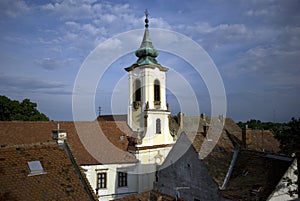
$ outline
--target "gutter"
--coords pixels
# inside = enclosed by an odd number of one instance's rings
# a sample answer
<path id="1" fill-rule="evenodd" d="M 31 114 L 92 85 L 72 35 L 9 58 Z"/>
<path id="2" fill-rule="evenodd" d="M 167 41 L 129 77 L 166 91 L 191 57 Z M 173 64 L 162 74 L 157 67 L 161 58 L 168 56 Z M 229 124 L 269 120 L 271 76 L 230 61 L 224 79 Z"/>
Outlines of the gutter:
<path id="1" fill-rule="evenodd" d="M 80 168 L 76 162 L 76 161 L 71 151 L 69 146 L 65 139 L 63 146 L 65 149 L 74 167 L 77 174 L 83 185 L 85 190 L 89 197 L 90 201 L 96 201 L 98 200 L 96 196 L 91 189 L 90 185 L 86 178 L 87 177 L 84 177 L 82 172 L 81 172 Z"/>
<path id="2" fill-rule="evenodd" d="M 233 169 L 235 165 L 238 154 L 238 153 L 240 149 L 239 147 L 235 147 L 235 148 L 231 162 L 225 178 L 223 184 L 221 188 L 221 190 L 225 190 L 227 186 L 229 180 L 231 176 Z"/>

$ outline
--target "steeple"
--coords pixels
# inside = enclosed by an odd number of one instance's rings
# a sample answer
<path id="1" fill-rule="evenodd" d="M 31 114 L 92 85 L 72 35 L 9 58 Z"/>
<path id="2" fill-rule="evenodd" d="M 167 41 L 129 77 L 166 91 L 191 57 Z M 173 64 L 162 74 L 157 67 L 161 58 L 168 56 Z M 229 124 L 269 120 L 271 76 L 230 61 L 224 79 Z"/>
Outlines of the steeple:
<path id="1" fill-rule="evenodd" d="M 150 36 L 148 26 L 149 28 L 149 21 L 148 16 L 149 14 L 147 10 L 145 12 L 146 19 L 145 17 L 145 29 L 143 39 L 140 47 L 137 51 L 136 49 L 135 55 L 139 58 L 136 63 L 140 66 L 141 65 L 157 65 L 158 63 L 156 59 L 155 59 L 158 55 L 158 51 L 153 47 L 152 42 Z"/>

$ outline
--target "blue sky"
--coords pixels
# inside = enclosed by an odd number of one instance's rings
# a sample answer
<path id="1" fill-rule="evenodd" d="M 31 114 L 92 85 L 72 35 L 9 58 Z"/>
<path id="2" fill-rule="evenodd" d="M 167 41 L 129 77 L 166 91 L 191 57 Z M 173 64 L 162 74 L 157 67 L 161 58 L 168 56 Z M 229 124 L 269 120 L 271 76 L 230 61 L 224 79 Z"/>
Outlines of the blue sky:
<path id="1" fill-rule="evenodd" d="M 254 118 L 264 121 L 288 121 L 292 117 L 300 117 L 300 11 L 300 2 L 296 0 L 277 1 L 273 0 L 226 1 L 222 0 L 198 1 L 168 1 L 164 0 L 142 1 L 138 0 L 122 1 L 97 1 L 91 0 L 75 1 L 42 1 L 0 0 L 0 62 L 0 94 L 19 100 L 26 98 L 38 103 L 38 109 L 54 120 L 72 120 L 72 94 L 76 77 L 85 58 L 100 44 L 117 34 L 136 29 L 144 29 L 144 9 L 149 9 L 150 28 L 161 28 L 178 32 L 191 38 L 205 49 L 216 65 L 223 80 L 226 92 L 227 102 L 227 116 L 232 118 L 236 121 L 243 121 Z M 112 100 L 112 93 L 118 82 L 122 80 L 122 90 L 128 90 L 124 68 L 129 66 L 137 60 L 133 53 L 124 56 L 114 62 L 100 81 L 95 94 L 95 114 L 98 113 L 97 108 L 101 106 L 103 114 L 111 114 L 111 101 L 118 106 L 113 113 L 126 113 L 127 99 Z M 178 72 L 190 83 L 199 102 L 200 111 L 209 115 L 211 109 L 208 91 L 201 77 L 197 76 L 192 67 L 182 59 L 161 51 L 157 59 L 163 65 L 171 68 L 171 72 L 167 75 L 168 80 L 167 85 L 175 85 L 176 81 L 172 77 L 172 70 Z M 173 115 L 179 111 L 178 100 L 168 92 L 168 99 Z M 182 88 L 182 94 L 188 93 Z"/>

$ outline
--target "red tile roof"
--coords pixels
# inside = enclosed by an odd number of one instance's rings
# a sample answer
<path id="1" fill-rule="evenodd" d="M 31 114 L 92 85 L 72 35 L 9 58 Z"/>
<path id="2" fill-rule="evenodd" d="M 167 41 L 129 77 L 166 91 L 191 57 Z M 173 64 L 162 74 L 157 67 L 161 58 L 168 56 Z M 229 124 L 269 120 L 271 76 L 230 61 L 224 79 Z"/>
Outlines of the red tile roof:
<path id="1" fill-rule="evenodd" d="M 66 131 L 67 135 L 67 141 L 77 162 L 81 165 L 85 165 L 111 163 L 132 163 L 137 162 L 136 158 L 127 151 L 128 143 L 127 136 L 131 134 L 130 130 L 125 121 L 101 121 L 79 122 L 56 122 L 52 121 L 46 122 L 28 122 L 17 121 L 13 122 L 0 122 L 0 146 L 20 144 L 26 144 L 52 141 L 52 131 L 57 129 L 59 123 L 60 129 Z"/>
<path id="2" fill-rule="evenodd" d="M 130 195 L 126 196 L 122 198 L 116 199 L 113 200 L 117 201 L 172 201 L 176 200 L 175 198 L 169 195 L 163 194 L 157 191 L 153 190 L 151 191 L 143 192 L 138 194 Z M 178 201 L 184 201 L 184 200 L 179 198 Z"/>
<path id="3" fill-rule="evenodd" d="M 79 178 L 71 161 L 66 152 L 63 148 L 59 148 L 56 143 L 48 143 L 44 144 L 37 144 L 13 146 L 1 147 L 0 150 L 0 179 L 1 183 L 0 194 L 0 200 L 79 200 L 81 201 L 90 199 L 85 189 L 83 184 Z M 28 161 L 40 161 L 43 168 L 46 173 L 44 174 L 29 176 Z"/>
<path id="4" fill-rule="evenodd" d="M 269 153 L 278 153 L 280 150 L 280 142 L 274 137 L 274 133 L 272 131 L 268 130 L 260 130 L 245 129 L 243 130 L 243 134 L 245 134 L 246 139 L 247 149 L 251 150 L 268 152 Z"/>
<path id="5" fill-rule="evenodd" d="M 233 200 L 266 200 L 275 188 L 282 177 L 292 163 L 292 159 L 287 157 L 272 155 L 261 152 L 241 150 L 238 155 L 237 160 L 227 187 L 222 193 L 224 197 L 229 198 Z"/>

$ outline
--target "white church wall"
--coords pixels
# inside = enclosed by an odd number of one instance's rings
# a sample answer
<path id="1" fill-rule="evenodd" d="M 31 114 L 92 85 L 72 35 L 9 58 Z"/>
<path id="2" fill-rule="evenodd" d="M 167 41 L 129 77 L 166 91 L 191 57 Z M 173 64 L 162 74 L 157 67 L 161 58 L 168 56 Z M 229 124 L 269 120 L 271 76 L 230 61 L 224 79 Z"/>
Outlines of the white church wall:
<path id="1" fill-rule="evenodd" d="M 86 176 L 92 188 L 100 201 L 107 201 L 113 199 L 122 197 L 127 195 L 136 193 L 138 192 L 137 179 L 138 179 L 136 174 L 132 174 L 135 172 L 136 164 L 130 163 L 125 164 L 116 164 L 94 165 L 87 165 L 81 166 L 85 171 Z M 118 184 L 118 172 L 123 172 L 127 173 L 127 186 L 119 187 Z M 98 173 L 106 173 L 106 188 L 99 188 L 98 183 Z"/>

